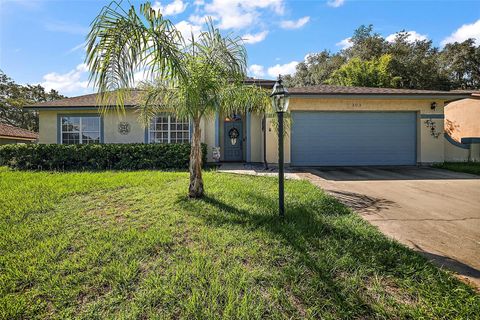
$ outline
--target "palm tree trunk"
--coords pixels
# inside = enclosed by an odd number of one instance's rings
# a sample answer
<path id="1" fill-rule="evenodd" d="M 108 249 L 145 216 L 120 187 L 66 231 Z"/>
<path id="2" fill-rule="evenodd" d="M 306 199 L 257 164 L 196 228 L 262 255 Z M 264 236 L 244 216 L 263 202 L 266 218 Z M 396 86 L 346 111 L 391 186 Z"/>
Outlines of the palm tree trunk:
<path id="1" fill-rule="evenodd" d="M 190 174 L 189 197 L 192 198 L 199 198 L 204 195 L 204 191 L 202 173 L 202 159 L 201 140 L 200 117 L 193 119 L 194 130 L 193 131 L 193 136 L 191 145 L 190 162 L 189 168 Z"/>

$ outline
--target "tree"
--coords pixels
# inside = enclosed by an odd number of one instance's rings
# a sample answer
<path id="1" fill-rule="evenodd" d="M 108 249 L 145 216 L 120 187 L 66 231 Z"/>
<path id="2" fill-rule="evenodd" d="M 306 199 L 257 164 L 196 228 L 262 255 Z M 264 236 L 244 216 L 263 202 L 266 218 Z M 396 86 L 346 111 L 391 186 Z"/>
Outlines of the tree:
<path id="1" fill-rule="evenodd" d="M 374 58 L 378 58 L 386 53 L 386 41 L 379 33 L 373 32 L 373 25 L 362 25 L 355 30 L 353 36 L 349 39 L 352 45 L 348 48 L 343 50 L 343 55 L 345 55 L 348 59 L 356 57 L 364 60 L 368 60 Z"/>
<path id="2" fill-rule="evenodd" d="M 142 93 L 141 114 L 145 123 L 158 112 L 174 112 L 178 118 L 191 119 L 193 126 L 193 136 L 191 142 L 189 196 L 193 198 L 203 197 L 204 191 L 201 157 L 201 134 L 200 121 L 202 117 L 211 115 L 220 110 L 227 112 L 234 110 L 241 111 L 248 108 L 263 107 L 268 95 L 264 90 L 257 87 L 246 88 L 243 84 L 246 74 L 246 51 L 241 38 L 221 35 L 220 31 L 214 27 L 211 20 L 207 22 L 207 30 L 196 36 L 192 34 L 190 40 L 186 42 L 171 22 L 152 8 L 150 3 L 142 4 L 138 13 L 132 5 L 127 10 L 115 1 L 103 9 L 93 22 L 91 30 L 87 38 L 87 63 L 91 72 L 91 78 L 99 92 L 101 106 L 105 107 L 112 104 L 114 98 L 117 111 L 123 111 L 125 98 L 131 93 L 131 89 L 137 87 L 135 81 L 135 73 L 142 72 L 147 75 L 148 80 L 141 83 L 139 87 Z"/>
<path id="3" fill-rule="evenodd" d="M 475 46 L 475 42 L 474 39 L 468 39 L 460 43 L 457 42 L 446 45 L 440 55 L 441 65 L 441 70 L 448 79 L 450 80 L 452 88 L 461 89 L 476 89 L 480 88 L 480 46 Z"/>
<path id="4" fill-rule="evenodd" d="M 38 131 L 38 114 L 34 111 L 27 111 L 22 109 L 24 106 L 38 102 L 55 100 L 64 98 L 66 98 L 53 89 L 47 93 L 41 85 L 27 85 L 23 86 L 16 83 L 2 71 L 0 69 L 0 123 L 4 123 L 29 130 Z"/>
<path id="5" fill-rule="evenodd" d="M 357 57 L 351 59 L 345 64 L 341 66 L 338 70 L 334 72 L 332 76 L 328 81 L 328 83 L 337 85 L 348 86 L 380 87 L 395 87 L 400 80 L 400 78 L 392 75 L 390 71 L 390 67 L 392 59 L 392 55 L 385 54 L 378 58 L 374 58 L 370 60 L 363 60 Z"/>
<path id="6" fill-rule="evenodd" d="M 470 39 L 460 43 L 447 44 L 443 50 L 434 46 L 430 40 L 412 39 L 410 33 L 404 30 L 396 33 L 395 38 L 386 40 L 380 34 L 375 32 L 372 25 L 362 25 L 354 31 L 353 35 L 350 39 L 351 46 L 333 55 L 325 50 L 319 53 L 309 54 L 305 60 L 297 65 L 295 74 L 285 78 L 287 86 L 304 86 L 339 81 L 339 75 L 343 72 L 344 77 L 347 70 L 353 66 L 366 68 L 370 61 L 379 59 L 386 54 L 392 56 L 388 67 L 388 71 L 395 81 L 393 83 L 388 81 L 384 82 L 399 88 L 446 90 L 453 89 L 480 89 L 480 46 L 475 46 L 475 41 Z M 370 76 L 357 74 L 354 83 L 362 83 L 366 85 L 372 81 Z M 341 69 L 345 64 L 349 64 L 343 70 L 336 72 L 335 79 L 331 79 L 336 71 Z M 379 81 L 373 81 L 377 87 Z"/>
<path id="7" fill-rule="evenodd" d="M 289 75 L 285 77 L 285 84 L 291 87 L 300 86 L 317 85 L 326 82 L 331 76 L 335 70 L 345 63 L 346 58 L 339 54 L 331 54 L 329 51 L 325 50 L 320 53 L 310 54 L 306 57 L 305 61 L 301 62 L 297 65 L 295 75 L 291 76 Z"/>
<path id="8" fill-rule="evenodd" d="M 428 40 L 417 40 L 411 41 L 409 32 L 402 31 L 397 33 L 393 41 L 387 44 L 386 50 L 392 57 L 390 68 L 392 74 L 400 78 L 400 82 L 398 83 L 398 87 L 403 88 L 422 89 L 445 90 L 449 90 L 449 83 L 447 78 L 441 74 L 439 66 L 439 49 L 432 46 L 432 41 Z"/>

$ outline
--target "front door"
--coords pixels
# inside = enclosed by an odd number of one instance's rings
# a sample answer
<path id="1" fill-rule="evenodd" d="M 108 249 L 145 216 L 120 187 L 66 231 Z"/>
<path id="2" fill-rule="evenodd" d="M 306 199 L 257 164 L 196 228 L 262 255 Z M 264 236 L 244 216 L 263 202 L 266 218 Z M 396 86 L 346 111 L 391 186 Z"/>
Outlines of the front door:
<path id="1" fill-rule="evenodd" d="M 224 161 L 242 161 L 243 157 L 242 146 L 243 146 L 242 139 L 242 123 L 243 122 L 240 120 L 235 121 L 224 122 Z"/>

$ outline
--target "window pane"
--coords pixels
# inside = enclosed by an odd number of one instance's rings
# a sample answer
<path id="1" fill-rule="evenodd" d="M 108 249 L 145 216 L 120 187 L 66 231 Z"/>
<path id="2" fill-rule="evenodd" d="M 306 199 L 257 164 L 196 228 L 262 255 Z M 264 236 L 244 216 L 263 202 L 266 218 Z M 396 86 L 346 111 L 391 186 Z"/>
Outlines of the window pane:
<path id="1" fill-rule="evenodd" d="M 100 131 L 99 120 L 99 118 L 97 117 L 83 117 L 82 120 L 82 130 L 85 131 Z"/>
<path id="2" fill-rule="evenodd" d="M 100 143 L 100 134 L 97 130 L 97 132 L 83 132 L 82 135 L 82 143 Z"/>
<path id="3" fill-rule="evenodd" d="M 71 117 L 67 116 L 61 118 L 61 125 L 62 143 L 67 144 L 92 143 L 100 143 L 100 117 Z M 82 124 L 80 127 L 80 123 Z"/>
<path id="4" fill-rule="evenodd" d="M 168 116 L 158 116 L 154 118 L 153 118 L 150 126 L 149 133 L 149 137 L 150 137 L 149 141 L 152 143 L 168 143 Z"/>
<path id="5" fill-rule="evenodd" d="M 62 136 L 62 143 L 65 144 L 79 144 L 80 142 L 80 134 L 78 133 L 63 133 Z"/>
<path id="6" fill-rule="evenodd" d="M 171 117 L 170 130 L 171 143 L 181 143 L 188 142 L 189 140 L 189 121 L 187 120 L 181 120 L 174 118 L 176 117 Z"/>
<path id="7" fill-rule="evenodd" d="M 62 126 L 62 131 L 67 132 L 78 132 L 80 129 L 80 118 L 78 117 L 63 117 L 61 118 Z"/>

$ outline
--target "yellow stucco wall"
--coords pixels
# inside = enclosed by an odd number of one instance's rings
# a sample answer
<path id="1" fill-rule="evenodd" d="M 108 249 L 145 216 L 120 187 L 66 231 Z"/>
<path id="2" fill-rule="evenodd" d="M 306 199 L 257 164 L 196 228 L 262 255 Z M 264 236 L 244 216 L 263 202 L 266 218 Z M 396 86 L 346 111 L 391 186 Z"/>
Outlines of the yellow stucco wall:
<path id="1" fill-rule="evenodd" d="M 138 119 L 138 113 L 130 109 L 125 111 L 125 114 L 119 114 L 112 111 L 104 115 L 104 143 L 140 143 L 144 142 L 145 138 L 145 127 L 143 123 Z M 125 135 L 121 134 L 118 129 L 120 122 L 128 122 L 130 125 L 130 132 Z"/>
<path id="2" fill-rule="evenodd" d="M 459 162 L 468 161 L 470 153 L 470 149 L 459 148 L 461 147 L 456 146 L 450 142 L 444 137 L 445 151 L 445 161 L 448 162 Z"/>
<path id="3" fill-rule="evenodd" d="M 437 105 L 436 110 L 431 110 L 430 106 L 433 101 L 432 99 L 398 99 L 394 100 L 380 99 L 341 99 L 309 98 L 291 97 L 290 102 L 290 111 L 412 111 L 417 112 L 417 159 L 418 163 L 443 162 L 446 154 L 443 136 L 443 118 L 432 118 L 436 125 L 436 130 L 441 133 L 440 138 L 434 138 L 424 123 L 425 119 L 420 117 L 430 114 L 443 115 L 444 108 L 443 101 L 436 101 Z M 140 143 L 144 142 L 145 131 L 134 110 L 128 109 L 125 115 L 121 116 L 114 112 L 107 113 L 104 117 L 104 143 Z M 57 114 L 98 113 L 94 110 L 82 111 L 77 110 L 65 111 L 53 111 L 41 110 L 39 114 L 40 120 L 39 143 L 57 143 Z M 263 149 L 262 114 L 252 113 L 250 121 L 250 144 L 251 148 L 250 157 L 251 162 L 263 162 Z M 206 143 L 208 147 L 207 161 L 212 161 L 212 148 L 215 144 L 215 117 L 211 116 L 203 119 L 201 123 L 202 135 L 202 142 Z M 267 119 L 266 127 L 267 131 L 267 162 L 276 164 L 278 157 L 278 151 L 277 134 L 271 120 Z M 130 124 L 131 130 L 128 135 L 121 135 L 118 131 L 118 123 L 124 120 Z M 285 138 L 285 162 L 290 164 L 290 133 L 288 129 Z M 223 150 L 223 137 L 224 115 L 220 114 L 218 127 L 220 145 Z M 243 119 L 244 138 L 248 137 L 246 130 L 246 123 Z M 244 142 L 244 151 L 248 145 Z"/>
<path id="4" fill-rule="evenodd" d="M 471 138 L 480 137 L 480 97 L 474 97 L 451 102 L 445 106 L 445 118 L 444 122 L 445 126 L 445 131 L 451 139 L 460 143 L 462 138 Z M 464 161 L 480 161 L 480 144 L 471 144 L 469 149 L 461 148 L 453 144 L 447 139 L 445 139 L 445 161 L 461 162 Z"/>
<path id="5" fill-rule="evenodd" d="M 132 109 L 126 109 L 124 114 L 119 114 L 113 111 L 103 115 L 104 139 L 104 143 L 145 143 L 145 129 L 142 123 L 138 118 L 137 112 Z M 97 110 L 63 110 L 59 111 L 41 110 L 39 112 L 40 123 L 39 128 L 39 143 L 46 144 L 57 143 L 57 115 L 80 114 L 98 114 Z M 213 161 L 212 156 L 212 148 L 214 145 L 215 129 L 213 116 L 201 120 L 201 133 L 202 141 L 208 145 L 208 161 Z M 122 135 L 117 128 L 121 121 L 130 123 L 130 132 L 126 135 Z"/>
<path id="6" fill-rule="evenodd" d="M 417 154 L 417 161 L 421 163 L 444 162 L 443 122 L 443 119 L 432 119 L 435 123 L 437 132 L 441 133 L 437 139 L 430 135 L 430 131 L 425 125 L 421 115 L 426 116 L 430 114 L 442 115 L 444 107 L 443 101 L 428 99 L 360 99 L 356 98 L 346 99 L 339 99 L 309 97 L 305 98 L 295 97 L 291 97 L 289 111 L 397 111 L 413 111 L 417 112 Z M 278 158 L 277 143 L 277 137 L 274 129 L 269 120 L 267 139 L 267 162 L 276 163 Z M 290 131 L 285 138 L 285 162 L 290 163 Z M 436 110 L 431 110 L 431 103 L 435 101 L 437 104 Z"/>
<path id="7" fill-rule="evenodd" d="M 208 117 L 204 119 L 203 119 L 202 124 L 203 122 L 202 130 L 203 142 L 207 144 L 207 162 L 213 162 L 213 148 L 215 144 L 215 118 L 213 117 Z"/>
<path id="8" fill-rule="evenodd" d="M 52 144 L 57 143 L 57 111 L 39 111 L 39 144 Z"/>
<path id="9" fill-rule="evenodd" d="M 251 157 L 250 162 L 263 162 L 263 142 L 262 119 L 262 115 L 258 113 L 252 113 L 250 121 L 250 140 L 251 138 L 250 145 L 251 150 L 250 157 Z"/>
<path id="10" fill-rule="evenodd" d="M 125 111 L 125 114 L 119 114 L 112 111 L 102 115 L 104 126 L 104 143 L 144 143 L 145 130 L 142 124 L 138 119 L 137 113 L 130 109 Z M 57 115 L 80 114 L 99 114 L 94 110 L 76 110 L 58 111 L 40 110 L 39 113 L 39 143 L 46 144 L 53 143 L 57 143 Z M 130 132 L 126 135 L 122 135 L 117 128 L 120 122 L 128 122 L 130 125 Z"/>
<path id="11" fill-rule="evenodd" d="M 451 138 L 460 143 L 461 138 L 476 137 L 480 137 L 480 97 L 478 98 L 471 98 L 455 101 L 448 104 L 445 108 L 445 131 L 449 134 Z"/>

